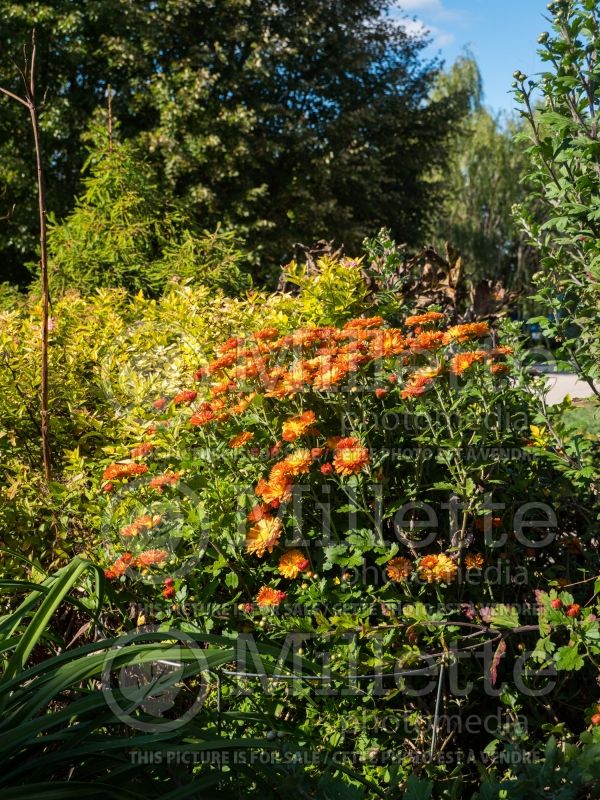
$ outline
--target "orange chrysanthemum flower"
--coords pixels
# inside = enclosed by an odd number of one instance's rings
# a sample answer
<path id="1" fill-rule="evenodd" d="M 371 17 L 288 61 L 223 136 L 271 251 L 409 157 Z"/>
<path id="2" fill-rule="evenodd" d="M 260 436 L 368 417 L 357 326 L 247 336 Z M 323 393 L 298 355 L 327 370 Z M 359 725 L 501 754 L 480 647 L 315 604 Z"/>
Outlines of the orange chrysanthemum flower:
<path id="1" fill-rule="evenodd" d="M 370 318 L 358 318 L 348 321 L 344 326 L 344 330 L 353 329 L 362 329 L 378 327 L 384 323 L 384 319 L 381 317 L 372 317 Z"/>
<path id="2" fill-rule="evenodd" d="M 370 459 L 368 449 L 362 445 L 342 446 L 338 446 L 333 461 L 333 465 L 337 473 L 343 476 L 350 476 L 358 473 L 368 464 Z"/>
<path id="3" fill-rule="evenodd" d="M 369 351 L 372 357 L 377 358 L 384 358 L 400 354 L 406 349 L 406 342 L 401 331 L 394 329 L 388 329 L 377 332 L 377 334 L 372 340 L 370 344 Z"/>
<path id="4" fill-rule="evenodd" d="M 324 346 L 336 340 L 334 338 L 337 331 L 337 329 L 332 327 L 322 327 L 316 329 L 321 346 Z"/>
<path id="5" fill-rule="evenodd" d="M 480 350 L 457 354 L 452 359 L 450 367 L 451 372 L 456 375 L 461 375 L 474 364 L 484 362 L 488 352 Z"/>
<path id="6" fill-rule="evenodd" d="M 419 563 L 418 572 L 420 578 L 428 583 L 449 583 L 456 577 L 458 570 L 456 563 L 444 554 L 424 556 Z"/>
<path id="7" fill-rule="evenodd" d="M 410 316 L 406 318 L 405 323 L 406 327 L 414 327 L 433 323 L 445 319 L 445 314 L 438 312 L 427 312 L 422 314 Z"/>
<path id="8" fill-rule="evenodd" d="M 309 473 L 313 458 L 310 450 L 306 449 L 298 449 L 287 456 L 281 464 L 281 468 L 284 473 L 289 475 L 295 477 L 301 474 Z"/>
<path id="9" fill-rule="evenodd" d="M 276 339 L 279 335 L 279 331 L 275 328 L 266 328 L 260 330 L 253 335 L 258 340 L 267 340 Z"/>
<path id="10" fill-rule="evenodd" d="M 417 384 L 425 384 L 440 376 L 443 372 L 443 367 L 439 365 L 432 367 L 425 367 L 415 371 L 410 377 L 410 382 Z"/>
<path id="11" fill-rule="evenodd" d="M 408 384 L 401 392 L 402 399 L 421 396 L 436 377 L 442 374 L 443 369 L 440 365 L 435 367 L 428 367 L 417 370 L 410 376 Z"/>
<path id="12" fill-rule="evenodd" d="M 444 370 L 440 365 L 436 367 L 425 367 L 415 370 L 410 377 L 408 382 L 410 386 L 428 386 L 434 378 L 438 378 Z"/>
<path id="13" fill-rule="evenodd" d="M 247 395 L 239 400 L 239 402 L 232 407 L 232 413 L 236 414 L 240 414 L 244 413 L 256 396 L 256 392 L 252 392 Z"/>
<path id="14" fill-rule="evenodd" d="M 139 517 L 128 525 L 122 528 L 120 532 L 123 537 L 131 537 L 136 536 L 157 526 L 162 521 L 162 517 L 159 515 L 151 515 L 147 514 Z"/>
<path id="15" fill-rule="evenodd" d="M 149 454 L 155 450 L 155 446 L 150 443 L 146 442 L 134 447 L 130 452 L 130 457 L 135 458 L 143 457 Z"/>
<path id="16" fill-rule="evenodd" d="M 272 505 L 287 502 L 292 498 L 292 493 L 293 483 L 283 476 L 275 480 L 271 480 L 267 481 L 261 478 L 259 481 L 255 490 L 255 494 L 259 497 L 266 503 Z"/>
<path id="17" fill-rule="evenodd" d="M 274 464 L 269 473 L 269 481 L 275 483 L 280 482 L 289 481 L 291 473 L 291 469 L 286 460 L 286 459 Z M 274 452 L 277 448 L 273 448 Z"/>
<path id="18" fill-rule="evenodd" d="M 244 341 L 241 337 L 230 337 L 227 341 L 218 347 L 218 352 L 223 353 L 227 353 L 238 348 L 239 346 L 243 345 Z"/>
<path id="19" fill-rule="evenodd" d="M 188 404 L 192 402 L 196 399 L 198 393 L 194 390 L 184 390 L 176 394 L 172 401 L 173 405 L 177 406 L 183 404 Z"/>
<path id="20" fill-rule="evenodd" d="M 490 332 L 489 325 L 485 322 L 479 323 L 472 323 L 457 325 L 448 329 L 444 335 L 444 344 L 449 344 L 455 342 L 463 342 L 487 336 Z"/>
<path id="21" fill-rule="evenodd" d="M 327 356 L 334 357 L 338 355 L 338 351 L 337 347 L 333 345 L 334 346 L 328 346 L 319 348 L 316 352 L 317 356 Z"/>
<path id="22" fill-rule="evenodd" d="M 262 357 L 255 357 L 253 353 L 253 357 L 248 359 L 242 364 L 235 369 L 234 374 L 237 379 L 244 380 L 249 380 L 256 377 L 265 371 L 267 363 Z"/>
<path id="23" fill-rule="evenodd" d="M 313 383 L 313 388 L 318 391 L 330 389 L 339 384 L 348 374 L 350 370 L 349 364 L 336 360 L 331 366 L 318 373 L 314 378 Z"/>
<path id="24" fill-rule="evenodd" d="M 162 564 L 168 557 L 167 551 L 158 549 L 150 549 L 139 554 L 134 560 L 135 566 L 147 567 L 156 566 Z"/>
<path id="25" fill-rule="evenodd" d="M 401 557 L 395 557 L 389 561 L 386 567 L 386 572 L 388 577 L 391 581 L 398 582 L 405 580 L 409 577 L 412 572 L 412 563 L 407 558 Z"/>
<path id="26" fill-rule="evenodd" d="M 215 420 L 216 416 L 214 411 L 209 404 L 204 404 L 201 408 L 192 415 L 189 419 L 190 424 L 197 426 L 203 426 Z"/>
<path id="27" fill-rule="evenodd" d="M 283 526 L 281 520 L 277 518 L 265 516 L 261 519 L 247 532 L 246 541 L 246 552 L 262 557 L 266 551 L 271 552 L 278 543 L 283 531 Z"/>
<path id="28" fill-rule="evenodd" d="M 292 549 L 281 556 L 278 567 L 279 571 L 285 578 L 294 579 L 309 566 L 309 561 L 301 551 L 297 549 Z"/>
<path id="29" fill-rule="evenodd" d="M 211 395 L 214 397 L 218 397 L 222 395 L 235 390 L 236 388 L 236 383 L 228 379 L 224 379 L 224 380 L 215 385 L 211 389 Z"/>
<path id="30" fill-rule="evenodd" d="M 509 366 L 506 364 L 493 364 L 490 369 L 491 373 L 494 375 L 502 374 L 506 374 L 509 370 Z"/>
<path id="31" fill-rule="evenodd" d="M 514 351 L 512 347 L 508 346 L 499 346 L 494 348 L 489 351 L 490 356 L 494 357 L 512 355 Z"/>
<path id="32" fill-rule="evenodd" d="M 468 570 L 481 569 L 484 565 L 485 561 L 484 556 L 480 553 L 472 554 L 474 553 L 469 553 L 465 555 L 465 566 Z"/>
<path id="33" fill-rule="evenodd" d="M 355 353 L 343 354 L 339 356 L 336 361 L 336 365 L 343 365 L 346 370 L 350 373 L 355 372 L 364 364 L 368 362 L 373 357 L 360 351 Z"/>
<path id="34" fill-rule="evenodd" d="M 275 607 L 280 605 L 286 598 L 286 593 L 282 591 L 276 590 L 270 587 L 262 586 L 256 597 L 256 604 L 260 607 Z"/>
<path id="35" fill-rule="evenodd" d="M 127 551 L 121 555 L 109 568 L 105 569 L 104 574 L 107 579 L 112 580 L 119 577 L 125 573 L 129 567 L 134 565 L 133 555 Z"/>
<path id="36" fill-rule="evenodd" d="M 307 411 L 298 416 L 292 417 L 285 421 L 282 426 L 282 439 L 288 442 L 292 442 L 301 436 L 313 425 L 316 420 L 316 414 L 312 411 Z"/>
<path id="37" fill-rule="evenodd" d="M 408 384 L 401 392 L 401 398 L 404 399 L 416 398 L 424 394 L 427 388 L 425 384 L 419 385 L 412 385 Z"/>
<path id="38" fill-rule="evenodd" d="M 319 329 L 314 328 L 299 328 L 286 338 L 286 344 L 296 347 L 309 347 L 319 341 L 320 337 Z"/>
<path id="39" fill-rule="evenodd" d="M 425 331 L 418 334 L 415 338 L 410 341 L 410 348 L 415 351 L 426 350 L 436 350 L 442 347 L 444 343 L 444 333 L 437 331 Z"/>
<path id="40" fill-rule="evenodd" d="M 241 447 L 245 444 L 250 441 L 254 438 L 254 433 L 250 432 L 243 432 L 232 438 L 229 442 L 229 448 L 236 449 Z"/>
<path id="41" fill-rule="evenodd" d="M 270 506 L 264 503 L 260 503 L 255 506 L 252 509 L 247 515 L 247 520 L 250 522 L 257 522 L 262 519 L 270 515 Z"/>
<path id="42" fill-rule="evenodd" d="M 163 491 L 166 486 L 172 486 L 177 483 L 181 475 L 179 472 L 172 472 L 156 476 L 150 480 L 149 485 L 150 489 L 154 489 L 160 493 Z"/>
<path id="43" fill-rule="evenodd" d="M 217 374 L 233 366 L 236 362 L 236 354 L 232 353 L 228 353 L 212 362 L 208 367 L 208 372 L 211 374 Z"/>
<path id="44" fill-rule="evenodd" d="M 120 480 L 131 477 L 143 475 L 148 471 L 148 466 L 144 464 L 125 463 L 115 463 L 110 465 L 104 470 L 103 477 L 104 480 Z"/>
<path id="45" fill-rule="evenodd" d="M 360 445 L 360 440 L 356 437 L 332 437 L 332 442 L 331 449 L 336 450 L 339 448 L 352 448 Z"/>

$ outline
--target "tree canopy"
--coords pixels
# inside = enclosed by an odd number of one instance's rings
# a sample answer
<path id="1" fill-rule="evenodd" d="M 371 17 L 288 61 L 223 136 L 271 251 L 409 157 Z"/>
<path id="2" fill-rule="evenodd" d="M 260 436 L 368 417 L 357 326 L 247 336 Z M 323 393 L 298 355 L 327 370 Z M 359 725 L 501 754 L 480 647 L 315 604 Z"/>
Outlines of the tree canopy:
<path id="1" fill-rule="evenodd" d="M 1 1 L 0 82 L 16 89 L 23 45 L 37 28 L 40 92 L 47 91 L 41 122 L 48 165 L 48 208 L 60 218 L 69 212 L 81 187 L 81 169 L 86 154 L 81 140 L 106 102 L 109 85 L 124 139 L 132 139 L 146 154 L 159 184 L 181 199 L 197 225 L 211 230 L 221 223 L 245 237 L 260 275 L 291 255 L 292 244 L 330 237 L 352 249 L 367 235 L 386 225 L 399 240 L 417 244 L 428 231 L 444 179 L 434 177 L 445 160 L 450 134 L 467 110 L 465 91 L 461 86 L 434 98 L 431 93 L 441 65 L 424 57 L 425 38 L 410 36 L 390 15 L 390 0 L 336 0 L 324 4 L 315 0 L 146 0 L 57 0 L 32 4 Z M 3 277 L 19 278 L 19 266 L 35 251 L 33 179 L 34 171 L 26 117 L 4 100 L 0 122 L 0 215 L 10 214 L 0 225 Z"/>

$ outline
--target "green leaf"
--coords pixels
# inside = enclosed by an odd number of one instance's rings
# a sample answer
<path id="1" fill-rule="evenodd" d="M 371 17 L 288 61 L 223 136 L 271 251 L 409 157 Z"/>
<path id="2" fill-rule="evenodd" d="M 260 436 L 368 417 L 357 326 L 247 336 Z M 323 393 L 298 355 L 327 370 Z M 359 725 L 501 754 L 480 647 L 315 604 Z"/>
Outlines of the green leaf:
<path id="1" fill-rule="evenodd" d="M 518 613 L 516 609 L 503 604 L 499 604 L 492 609 L 490 626 L 498 628 L 510 628 L 517 627 L 519 623 Z"/>
<path id="2" fill-rule="evenodd" d="M 239 585 L 239 581 L 237 573 L 231 571 L 227 573 L 225 580 L 227 586 L 232 589 L 236 589 Z"/>
<path id="3" fill-rule="evenodd" d="M 402 800 L 428 800 L 431 798 L 433 790 L 433 782 L 428 780 L 419 778 L 413 772 L 410 776 L 406 784 L 405 790 L 402 796 Z"/>
<path id="4" fill-rule="evenodd" d="M 558 670 L 569 671 L 579 671 L 584 665 L 584 658 L 579 654 L 577 645 L 568 645 L 558 648 L 554 656 L 554 661 Z"/>

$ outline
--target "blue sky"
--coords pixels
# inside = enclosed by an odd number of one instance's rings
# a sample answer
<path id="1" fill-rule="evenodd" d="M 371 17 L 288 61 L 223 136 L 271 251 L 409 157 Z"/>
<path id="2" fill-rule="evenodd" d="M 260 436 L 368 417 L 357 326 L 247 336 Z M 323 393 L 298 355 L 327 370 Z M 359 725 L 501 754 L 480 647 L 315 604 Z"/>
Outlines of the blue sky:
<path id="1" fill-rule="evenodd" d="M 397 5 L 417 21 L 408 21 L 409 28 L 416 29 L 423 25 L 431 31 L 433 53 L 438 51 L 449 66 L 467 45 L 474 54 L 482 72 L 484 87 L 484 103 L 495 111 L 510 112 L 514 105 L 510 91 L 513 73 L 517 68 L 529 75 L 540 70 L 540 62 L 537 56 L 537 38 L 540 33 L 550 28 L 544 17 L 548 13 L 546 7 L 548 0 L 397 0 Z"/>

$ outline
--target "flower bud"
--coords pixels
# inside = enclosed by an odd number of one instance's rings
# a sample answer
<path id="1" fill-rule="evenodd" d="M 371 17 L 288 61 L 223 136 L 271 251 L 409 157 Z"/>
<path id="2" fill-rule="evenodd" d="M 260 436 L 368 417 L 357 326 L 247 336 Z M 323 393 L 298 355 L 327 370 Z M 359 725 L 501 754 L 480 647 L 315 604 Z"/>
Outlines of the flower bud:
<path id="1" fill-rule="evenodd" d="M 577 604 L 572 604 L 567 608 L 566 615 L 571 618 L 575 618 L 579 615 L 581 610 L 581 606 Z"/>

